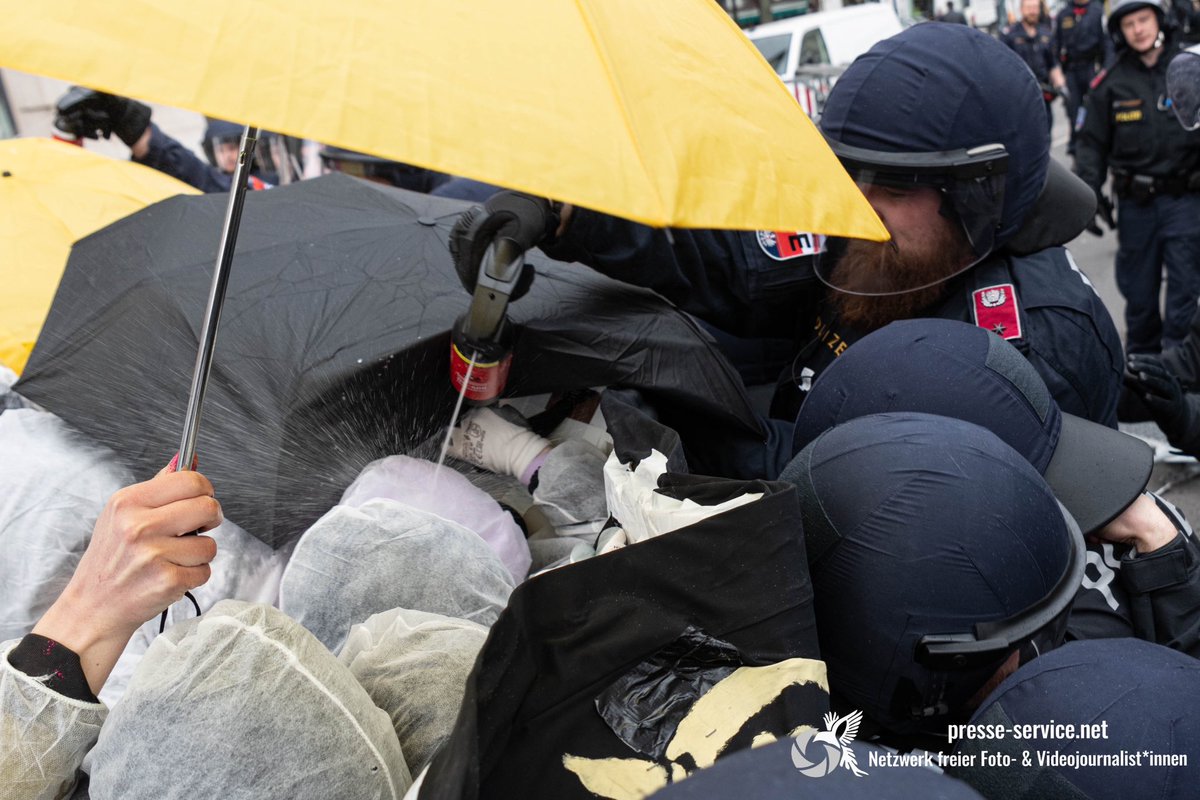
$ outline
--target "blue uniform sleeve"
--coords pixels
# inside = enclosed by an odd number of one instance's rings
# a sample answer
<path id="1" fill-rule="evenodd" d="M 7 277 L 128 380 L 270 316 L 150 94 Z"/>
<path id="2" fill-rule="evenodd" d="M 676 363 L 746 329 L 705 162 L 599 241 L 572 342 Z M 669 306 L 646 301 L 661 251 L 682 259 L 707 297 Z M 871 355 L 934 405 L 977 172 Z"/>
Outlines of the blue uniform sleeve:
<path id="1" fill-rule="evenodd" d="M 1200 552 L 1191 528 L 1173 505 L 1152 494 L 1157 505 L 1176 527 L 1178 533 L 1174 541 L 1158 550 L 1145 554 L 1127 553 L 1121 561 L 1121 580 L 1129 593 L 1132 620 L 1136 636 L 1200 658 Z"/>
<path id="2" fill-rule="evenodd" d="M 233 178 L 205 162 L 177 141 L 163 133 L 157 126 L 151 123 L 151 137 L 149 143 L 149 150 L 145 158 L 134 160 L 178 179 L 204 192 L 222 192 L 229 191 Z"/>
<path id="3" fill-rule="evenodd" d="M 568 231 L 556 241 L 542 247 L 553 258 L 565 261 L 578 261 L 614 279 L 656 291 L 682 309 L 735 336 L 762 338 L 790 338 L 796 330 L 795 307 L 798 298 L 811 295 L 815 285 L 809 257 L 778 260 L 768 255 L 758 243 L 756 232 L 705 230 L 657 229 L 584 209 L 575 209 Z"/>
<path id="4" fill-rule="evenodd" d="M 1090 90 L 1084 102 L 1084 121 L 1078 132 L 1075 169 L 1077 174 L 1097 192 L 1101 190 L 1108 177 L 1108 159 L 1112 146 L 1112 126 L 1109 112 L 1111 101 L 1106 83 L 1102 82 Z"/>
<path id="5" fill-rule="evenodd" d="M 1069 5 L 1064 11 L 1060 11 L 1054 18 L 1054 28 L 1051 40 L 1051 46 L 1052 54 L 1056 64 L 1062 63 L 1063 57 L 1063 50 L 1065 45 L 1062 32 L 1062 22 L 1065 13 L 1070 11 Z"/>
<path id="6" fill-rule="evenodd" d="M 1057 247 L 1012 260 L 1013 267 L 1029 324 L 1019 348 L 1036 368 L 1062 410 L 1112 428 L 1117 428 L 1116 407 L 1120 392 L 1124 356 L 1120 338 L 1109 313 L 1087 278 L 1064 248 Z"/>

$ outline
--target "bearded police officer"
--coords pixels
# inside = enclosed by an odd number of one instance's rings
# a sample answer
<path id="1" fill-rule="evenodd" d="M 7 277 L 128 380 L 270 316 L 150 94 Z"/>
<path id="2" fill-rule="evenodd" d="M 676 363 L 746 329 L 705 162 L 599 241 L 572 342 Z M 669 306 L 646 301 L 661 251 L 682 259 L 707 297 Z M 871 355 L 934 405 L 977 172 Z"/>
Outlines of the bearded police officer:
<path id="1" fill-rule="evenodd" d="M 1079 133 L 1076 167 L 1078 174 L 1099 193 L 1110 169 L 1119 208 L 1116 279 L 1126 303 L 1126 348 L 1129 353 L 1154 353 L 1180 344 L 1188 331 L 1200 284 L 1200 133 L 1183 130 L 1171 111 L 1166 84 L 1167 66 L 1177 50 L 1165 25 L 1166 17 L 1160 0 L 1116 0 L 1109 17 L 1109 30 L 1118 52 L 1116 61 L 1094 82 Z M 1158 307 L 1163 270 L 1168 275 L 1165 314 Z"/>
<path id="2" fill-rule="evenodd" d="M 926 316 L 956 319 L 982 326 L 1013 343 L 1038 370 L 1063 410 L 1113 426 L 1121 369 L 1121 344 L 1106 309 L 1060 244 L 1075 238 L 1095 212 L 1094 196 L 1083 183 L 1050 162 L 1047 128 L 1026 121 L 1044 112 L 1040 87 L 1022 60 L 996 40 L 968 26 L 917 25 L 877 45 L 853 63 L 835 85 L 821 119 L 822 131 L 892 234 L 892 242 L 828 242 L 805 232 L 685 230 L 657 230 L 583 209 L 565 209 L 555 240 L 541 245 L 552 257 L 582 262 L 614 278 L 653 288 L 705 322 L 748 385 L 776 383 L 765 435 L 743 447 L 709 442 L 685 442 L 691 467 L 708 474 L 754 477 L 776 474 L 791 456 L 791 425 L 812 379 L 863 334 L 896 319 Z"/>

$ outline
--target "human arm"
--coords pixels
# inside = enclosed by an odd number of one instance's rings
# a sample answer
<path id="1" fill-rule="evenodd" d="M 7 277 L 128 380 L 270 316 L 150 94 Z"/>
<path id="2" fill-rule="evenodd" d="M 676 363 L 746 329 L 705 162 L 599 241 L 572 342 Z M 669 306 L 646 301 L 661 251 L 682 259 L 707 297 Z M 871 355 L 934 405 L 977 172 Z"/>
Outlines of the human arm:
<path id="1" fill-rule="evenodd" d="M 178 142 L 165 134 L 151 123 L 151 108 L 135 100 L 76 86 L 62 96 L 56 103 L 55 127 L 66 134 L 81 138 L 109 138 L 114 134 L 131 149 L 131 156 L 134 161 L 154 168 L 206 192 L 229 191 L 232 178 L 202 160 Z"/>
<path id="2" fill-rule="evenodd" d="M 182 597 L 186 591 L 206 582 L 210 575 L 209 565 L 216 552 L 215 540 L 206 536 L 185 536 L 194 531 L 208 531 L 218 526 L 222 520 L 219 502 L 215 500 L 211 483 L 202 474 L 191 471 L 172 472 L 168 467 L 151 480 L 116 491 L 99 516 L 88 546 L 66 588 L 34 627 L 32 631 L 77 653 L 92 693 L 98 693 L 133 633 L 143 623 Z"/>
<path id="3" fill-rule="evenodd" d="M 170 473 L 169 468 L 150 481 L 123 489 L 113 495 L 98 518 L 89 545 L 64 591 L 24 640 L 0 648 L 0 798 L 54 798 L 69 795 L 80 763 L 97 738 L 107 710 L 95 697 L 136 628 L 194 587 L 206 582 L 216 545 L 210 537 L 182 535 L 197 530 L 209 530 L 221 522 L 220 507 L 212 497 L 211 483 L 195 472 Z"/>
<path id="4" fill-rule="evenodd" d="M 1178 347 L 1167 350 L 1162 353 L 1162 362 L 1179 380 L 1180 384 L 1189 391 L 1195 391 L 1200 389 L 1200 312 L 1193 315 L 1188 333 Z"/>
<path id="5" fill-rule="evenodd" d="M 616 280 L 655 290 L 682 309 L 734 335 L 752 337 L 791 337 L 794 333 L 796 297 L 815 291 L 811 257 L 772 258 L 759 243 L 757 232 L 708 230 L 658 229 L 585 209 L 565 207 L 557 238 L 541 247 L 550 257 L 564 261 L 578 261 Z"/>
<path id="6" fill-rule="evenodd" d="M 232 183 L 232 176 L 205 162 L 176 140 L 162 132 L 156 125 L 150 124 L 145 133 L 130 149 L 133 160 L 176 178 L 204 192 L 228 192 Z"/>
<path id="7" fill-rule="evenodd" d="M 1067 91 L 1065 77 L 1061 67 L 1056 64 L 1051 57 L 1050 64 L 1048 73 L 1051 85 L 1058 90 L 1063 95 Z"/>
<path id="8" fill-rule="evenodd" d="M 1099 196 L 1107 179 L 1108 159 L 1112 144 L 1111 121 L 1108 112 L 1111 100 L 1106 86 L 1102 83 L 1090 91 L 1085 99 L 1083 124 L 1078 128 L 1076 148 L 1076 172 Z"/>
<path id="9" fill-rule="evenodd" d="M 1185 391 L 1178 378 L 1164 362 L 1161 357 L 1150 354 L 1133 354 L 1129 357 L 1125 382 L 1141 399 L 1172 445 L 1191 455 L 1200 455 L 1200 394 Z"/>
<path id="10" fill-rule="evenodd" d="M 1200 657 L 1200 553 L 1192 530 L 1176 508 L 1148 491 L 1142 495 L 1114 521 L 1093 535 L 1101 540 L 1132 546 L 1121 559 L 1120 580 L 1128 594 L 1131 620 L 1137 637 Z"/>

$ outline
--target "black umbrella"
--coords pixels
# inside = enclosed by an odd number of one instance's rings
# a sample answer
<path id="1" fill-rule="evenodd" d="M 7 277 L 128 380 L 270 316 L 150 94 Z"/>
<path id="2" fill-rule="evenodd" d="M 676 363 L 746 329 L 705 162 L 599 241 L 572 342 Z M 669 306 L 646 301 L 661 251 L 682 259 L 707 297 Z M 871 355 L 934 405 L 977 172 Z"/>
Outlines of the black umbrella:
<path id="1" fill-rule="evenodd" d="M 408 452 L 447 424 L 454 399 L 448 379 L 449 327 L 470 301 L 455 274 L 447 248 L 448 230 L 467 204 L 333 175 L 248 196 L 218 339 L 198 449 L 201 469 L 213 480 L 228 517 L 273 546 L 290 541 L 330 506 L 365 463 L 389 453 Z M 16 389 L 115 451 L 140 477 L 154 474 L 176 449 L 225 205 L 222 196 L 176 197 L 145 209 L 77 243 L 34 352 Z M 529 259 L 540 273 L 529 295 L 510 308 L 518 333 L 508 394 L 533 394 L 616 384 L 638 387 L 682 433 L 695 430 L 698 444 L 727 435 L 762 438 L 735 374 L 692 320 L 652 293 L 626 287 L 576 265 L 558 264 L 534 252 Z"/>

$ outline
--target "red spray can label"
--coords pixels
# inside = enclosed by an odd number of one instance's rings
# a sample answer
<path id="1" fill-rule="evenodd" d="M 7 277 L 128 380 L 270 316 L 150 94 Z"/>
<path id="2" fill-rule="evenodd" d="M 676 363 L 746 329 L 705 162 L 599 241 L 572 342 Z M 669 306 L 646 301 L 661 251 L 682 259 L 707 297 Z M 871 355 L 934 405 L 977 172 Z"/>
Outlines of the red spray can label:
<path id="1" fill-rule="evenodd" d="M 466 402 L 477 404 L 487 404 L 499 397 L 506 385 L 512 360 L 511 348 L 499 341 L 479 342 L 471 341 L 461 333 L 460 326 L 456 325 L 452 335 L 450 354 L 450 379 L 455 391 L 463 394 Z"/>

